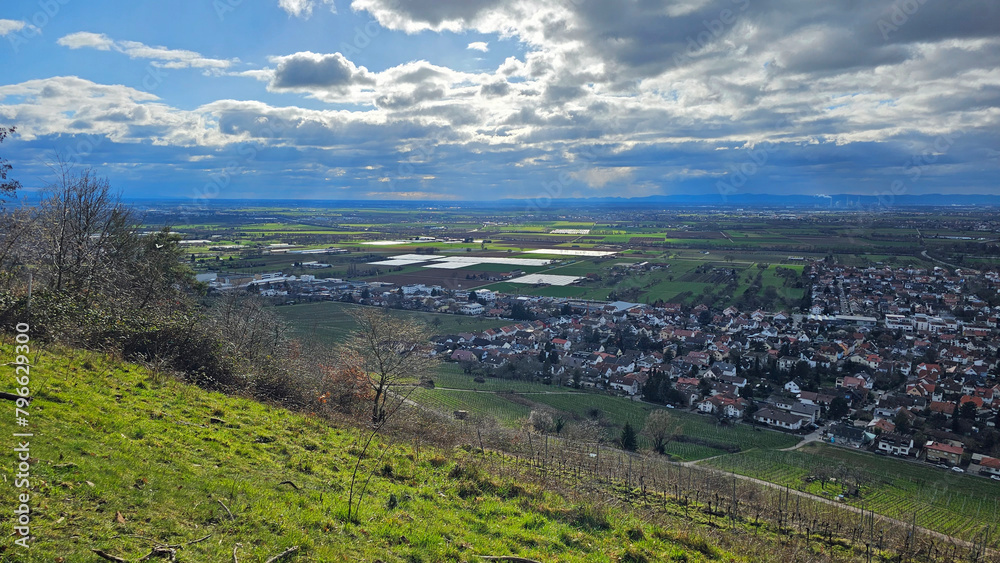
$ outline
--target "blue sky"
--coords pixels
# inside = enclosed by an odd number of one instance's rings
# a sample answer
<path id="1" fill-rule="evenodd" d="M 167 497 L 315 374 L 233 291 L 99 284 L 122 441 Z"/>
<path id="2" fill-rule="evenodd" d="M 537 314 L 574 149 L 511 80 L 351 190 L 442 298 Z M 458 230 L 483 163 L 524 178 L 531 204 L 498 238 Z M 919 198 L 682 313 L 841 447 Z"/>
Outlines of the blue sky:
<path id="1" fill-rule="evenodd" d="M 832 194 L 997 193 L 1000 146 L 1000 6 L 988 0 L 914 0 L 806 3 L 793 0 L 569 0 L 546 2 L 520 0 L 216 0 L 156 2 L 6 1 L 0 10 L 0 125 L 19 128 L 0 148 L 27 189 L 41 188 L 52 180 L 51 165 L 60 160 L 97 169 L 128 197 L 383 199 L 472 199 L 756 193 Z"/>

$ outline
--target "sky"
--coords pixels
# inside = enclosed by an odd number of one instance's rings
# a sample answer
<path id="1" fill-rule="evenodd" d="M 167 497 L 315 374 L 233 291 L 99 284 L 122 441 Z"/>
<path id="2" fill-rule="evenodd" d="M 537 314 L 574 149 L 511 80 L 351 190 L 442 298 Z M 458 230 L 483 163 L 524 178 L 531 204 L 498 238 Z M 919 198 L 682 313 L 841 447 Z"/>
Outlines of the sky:
<path id="1" fill-rule="evenodd" d="M 721 200 L 738 193 L 900 196 L 932 193 L 997 194 L 1000 168 L 1000 3 L 995 0 L 368 0 L 191 0 L 153 1 L 5 0 L 0 7 L 0 126 L 18 128 L 0 147 L 27 192 L 51 184 L 57 164 L 94 168 L 127 197 L 415 200 L 471 200 L 700 195 Z"/>

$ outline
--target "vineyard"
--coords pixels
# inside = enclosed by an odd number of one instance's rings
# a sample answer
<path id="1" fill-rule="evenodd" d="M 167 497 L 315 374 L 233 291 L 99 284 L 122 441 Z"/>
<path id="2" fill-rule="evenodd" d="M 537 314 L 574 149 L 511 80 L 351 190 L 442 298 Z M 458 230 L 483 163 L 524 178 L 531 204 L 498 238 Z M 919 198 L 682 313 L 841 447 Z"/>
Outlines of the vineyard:
<path id="1" fill-rule="evenodd" d="M 899 514 L 893 519 L 879 512 L 891 508 L 885 503 L 876 505 L 876 497 L 865 492 L 866 502 L 857 506 L 798 492 L 796 484 L 789 482 L 788 487 L 755 481 L 706 467 L 677 465 L 660 456 L 633 454 L 602 445 L 531 433 L 484 429 L 480 435 L 476 429 L 468 438 L 477 455 L 482 447 L 482 461 L 491 473 L 503 475 L 514 468 L 530 467 L 543 482 L 564 481 L 589 490 L 598 490 L 649 510 L 701 520 L 716 528 L 740 529 L 747 541 L 763 532 L 776 533 L 814 552 L 844 549 L 869 561 L 1000 561 L 993 517 L 984 510 L 969 514 L 967 526 L 952 529 L 954 536 L 941 535 L 934 520 L 913 522 L 912 514 Z M 755 459 L 762 465 L 768 458 L 793 460 L 786 476 L 807 473 L 806 466 L 795 466 L 796 454 L 814 457 L 814 466 L 835 463 L 836 456 L 823 460 L 821 455 L 757 450 L 720 459 Z M 779 481 L 781 470 L 760 472 Z"/>
<path id="2" fill-rule="evenodd" d="M 494 419 L 504 425 L 511 427 L 516 426 L 530 415 L 531 409 L 524 405 L 505 399 L 502 394 L 494 393 L 483 393 L 475 391 L 433 390 L 422 388 L 416 388 L 410 398 L 420 404 L 448 414 L 458 410 L 465 410 L 474 416 Z"/>
<path id="3" fill-rule="evenodd" d="M 477 383 L 453 364 L 443 364 L 434 378 L 436 389 L 423 389 L 412 398 L 425 406 L 449 413 L 455 410 L 465 410 L 475 415 L 489 416 L 509 427 L 515 427 L 534 410 L 547 410 L 556 417 L 563 416 L 570 426 L 587 420 L 596 421 L 605 428 L 605 439 L 614 440 L 626 422 L 641 432 L 649 413 L 662 407 L 599 393 L 579 391 L 570 388 L 487 377 L 483 383 Z M 680 436 L 667 447 L 667 453 L 685 460 L 693 460 L 757 448 L 770 450 L 790 447 L 800 442 L 798 437 L 741 423 L 721 424 L 717 418 L 676 409 L 669 411 L 674 421 L 673 431 Z"/>
<path id="4" fill-rule="evenodd" d="M 751 451 L 709 460 L 707 464 L 716 468 L 764 480 L 821 496 L 832 497 L 846 492 L 845 503 L 909 522 L 947 534 L 969 538 L 980 532 L 985 522 L 996 522 L 1000 516 L 1000 484 L 974 476 L 958 475 L 929 466 L 821 444 L 811 444 L 796 451 Z"/>

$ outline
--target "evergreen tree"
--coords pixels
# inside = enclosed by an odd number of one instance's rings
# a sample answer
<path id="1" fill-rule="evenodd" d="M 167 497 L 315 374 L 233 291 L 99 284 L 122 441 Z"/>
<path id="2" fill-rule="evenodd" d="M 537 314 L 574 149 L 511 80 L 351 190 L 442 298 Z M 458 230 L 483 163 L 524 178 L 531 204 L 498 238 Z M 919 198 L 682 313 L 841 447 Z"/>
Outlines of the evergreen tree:
<path id="1" fill-rule="evenodd" d="M 629 422 L 626 423 L 622 430 L 620 438 L 620 446 L 627 451 L 636 451 L 638 445 L 637 442 L 637 434 L 635 430 Z"/>

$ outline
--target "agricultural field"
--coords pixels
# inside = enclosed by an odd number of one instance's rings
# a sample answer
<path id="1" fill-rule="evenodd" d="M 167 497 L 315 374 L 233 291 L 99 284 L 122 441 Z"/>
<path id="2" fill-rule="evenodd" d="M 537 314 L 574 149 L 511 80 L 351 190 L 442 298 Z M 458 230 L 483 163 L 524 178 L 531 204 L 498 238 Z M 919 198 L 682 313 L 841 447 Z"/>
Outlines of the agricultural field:
<path id="1" fill-rule="evenodd" d="M 968 264 L 981 267 L 997 263 L 996 257 L 979 252 L 990 239 L 985 233 L 951 224 L 956 219 L 925 212 L 899 211 L 894 215 L 868 215 L 805 209 L 792 211 L 668 210 L 610 208 L 551 210 L 549 217 L 537 216 L 515 206 L 505 208 L 372 206 L 353 209 L 319 204 L 307 207 L 225 208 L 190 214 L 175 229 L 191 240 L 213 240 L 212 244 L 192 245 L 189 249 L 194 270 L 253 274 L 280 271 L 287 275 L 309 275 L 400 284 L 421 283 L 454 289 L 487 288 L 516 294 L 654 303 L 660 301 L 793 311 L 799 307 L 806 289 L 799 280 L 777 275 L 779 266 L 801 272 L 802 260 L 829 257 L 848 265 L 933 266 L 920 252 L 928 248 L 935 258 L 961 261 L 968 254 Z M 502 264 L 477 264 L 453 270 L 371 264 L 399 254 L 434 253 L 439 257 L 470 256 L 554 259 L 554 265 L 521 267 L 522 272 L 587 277 L 569 286 L 511 284 L 488 279 L 513 270 Z M 544 249 L 611 251 L 616 256 L 597 258 L 532 253 Z M 279 254 L 269 246 L 281 243 L 297 249 L 340 249 L 345 254 Z M 314 259 L 333 267 L 315 271 L 294 264 Z M 615 265 L 649 262 L 650 268 L 618 271 Z"/>
<path id="2" fill-rule="evenodd" d="M 915 515 L 917 525 L 960 537 L 970 538 L 982 530 L 982 522 L 997 522 L 1000 517 L 1000 484 L 974 475 L 957 474 L 924 464 L 901 460 L 814 442 L 794 451 L 773 451 L 753 450 L 705 461 L 707 465 L 830 498 L 859 485 L 859 496 L 846 495 L 844 502 L 911 523 Z"/>
<path id="3" fill-rule="evenodd" d="M 616 439 L 626 421 L 639 431 L 643 430 L 648 414 L 662 407 L 601 393 L 576 390 L 572 388 L 487 377 L 484 383 L 476 383 L 472 377 L 461 372 L 457 365 L 445 363 L 440 366 L 434 378 L 435 389 L 419 389 L 411 398 L 424 405 L 449 413 L 455 410 L 466 410 L 475 415 L 488 416 L 507 426 L 519 427 L 532 410 L 541 410 L 565 419 L 570 426 L 593 420 L 604 429 L 606 440 Z M 745 424 L 720 425 L 715 418 L 675 409 L 669 411 L 673 419 L 673 432 L 680 436 L 667 446 L 667 453 L 682 460 L 694 460 L 754 449 L 771 450 L 790 447 L 800 442 L 798 437 Z"/>
<path id="4" fill-rule="evenodd" d="M 325 301 L 327 302 L 309 303 L 283 306 L 273 309 L 285 321 L 294 336 L 332 345 L 342 341 L 357 328 L 349 312 L 362 306 L 345 303 Z M 392 310 L 391 314 L 421 322 L 427 325 L 429 334 L 446 334 L 458 332 L 478 331 L 507 325 L 512 321 L 499 319 L 485 319 L 466 316 Z"/>

